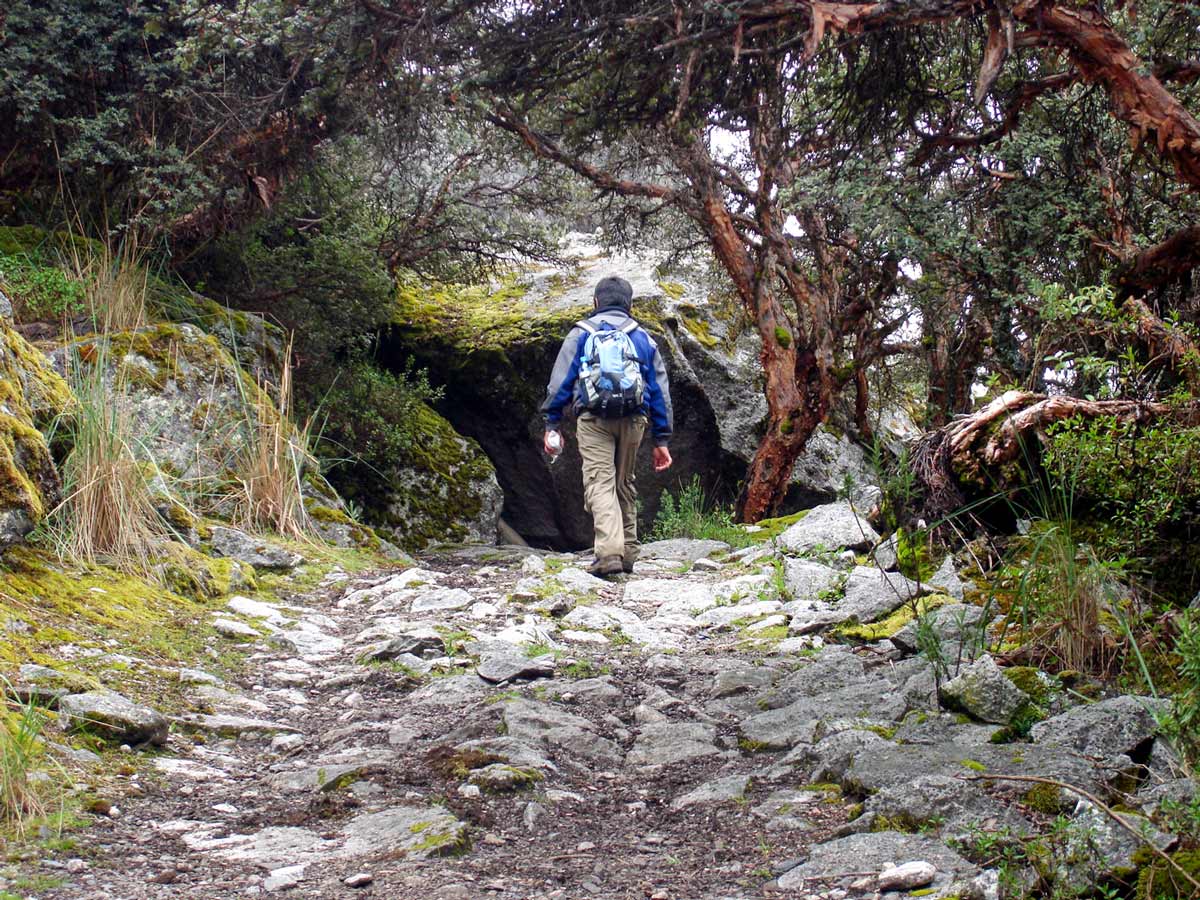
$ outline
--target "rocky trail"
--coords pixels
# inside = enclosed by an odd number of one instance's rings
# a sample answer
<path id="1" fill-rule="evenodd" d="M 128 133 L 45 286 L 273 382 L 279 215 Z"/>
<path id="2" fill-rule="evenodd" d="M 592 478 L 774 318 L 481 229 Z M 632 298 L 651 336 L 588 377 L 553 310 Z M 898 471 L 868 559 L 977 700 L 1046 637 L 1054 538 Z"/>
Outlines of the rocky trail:
<path id="1" fill-rule="evenodd" d="M 218 624 L 229 640 L 249 640 L 248 663 L 237 682 L 188 669 L 196 710 L 174 718 L 168 735 L 153 721 L 149 766 L 132 767 L 79 840 L 72 859 L 42 863 L 64 882 L 39 898 L 232 898 L 274 893 L 292 897 L 471 898 L 690 898 L 928 896 L 995 897 L 1035 888 L 1039 878 L 1082 887 L 1131 866 L 1139 842 L 1097 808 L 1049 785 L 977 779 L 980 773 L 1047 776 L 1121 803 L 1128 819 L 1160 848 L 1175 840 L 1151 821 L 1165 797 L 1193 796 L 1156 734 L 1148 700 L 1121 696 L 1080 705 L 1045 681 L 1045 696 L 1031 698 L 979 650 L 987 623 L 949 566 L 925 586 L 878 567 L 893 565 L 886 543 L 870 554 L 873 532 L 842 503 L 816 509 L 771 543 L 736 551 L 716 542 L 677 540 L 648 545 L 633 574 L 606 582 L 586 574 L 587 556 L 481 546 L 446 549 L 408 569 L 358 577 L 334 572 L 316 592 L 282 605 L 235 597 Z M 936 599 L 926 622 L 959 676 L 940 688 L 910 624 L 888 638 L 864 642 L 830 634 L 840 623 L 884 621 L 922 595 Z M 1043 834 L 1058 815 L 1079 827 L 1050 847 L 1051 862 L 1038 870 L 1001 851 L 1008 837 Z M 1003 742 L 1002 724 L 1036 698 L 1045 715 L 1028 736 Z"/>

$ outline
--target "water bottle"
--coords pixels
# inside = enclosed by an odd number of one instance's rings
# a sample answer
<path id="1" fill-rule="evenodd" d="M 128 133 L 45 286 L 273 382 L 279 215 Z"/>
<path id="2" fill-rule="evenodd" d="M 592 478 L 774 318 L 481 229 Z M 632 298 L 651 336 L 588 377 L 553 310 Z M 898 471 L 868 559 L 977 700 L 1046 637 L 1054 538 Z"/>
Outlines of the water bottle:
<path id="1" fill-rule="evenodd" d="M 550 450 L 550 456 L 549 461 L 551 465 L 558 460 L 561 454 L 562 448 L 562 439 L 561 434 L 557 431 L 549 431 L 547 434 L 546 442 Z"/>

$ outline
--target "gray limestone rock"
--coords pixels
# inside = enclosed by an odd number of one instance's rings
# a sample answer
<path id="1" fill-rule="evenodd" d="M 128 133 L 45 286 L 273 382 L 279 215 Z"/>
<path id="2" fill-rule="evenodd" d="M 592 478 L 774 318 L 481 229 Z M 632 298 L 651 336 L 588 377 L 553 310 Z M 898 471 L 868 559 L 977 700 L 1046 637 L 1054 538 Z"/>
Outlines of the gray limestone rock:
<path id="1" fill-rule="evenodd" d="M 374 753 L 351 761 L 342 761 L 338 758 L 310 763 L 298 770 L 275 774 L 267 781 L 273 789 L 287 793 L 322 791 L 333 791 L 365 776 L 385 771 L 397 761 L 393 754 Z"/>
<path id="2" fill-rule="evenodd" d="M 719 749 L 715 746 L 716 730 L 714 726 L 700 723 L 656 722 L 644 725 L 639 733 L 632 749 L 626 757 L 626 764 L 632 766 L 648 766 L 665 765 L 719 753 Z"/>
<path id="3" fill-rule="evenodd" d="M 776 538 L 777 545 L 792 553 L 807 554 L 819 548 L 829 551 L 842 549 L 865 550 L 875 545 L 879 539 L 879 535 L 866 519 L 856 513 L 848 503 L 839 501 L 810 509 L 804 518 L 789 527 Z"/>
<path id="4" fill-rule="evenodd" d="M 298 732 L 297 728 L 278 722 L 225 714 L 206 715 L 202 714 L 188 714 L 170 720 L 175 724 L 187 730 L 209 733 L 232 738 L 247 736 L 272 736 L 278 733 Z"/>
<path id="5" fill-rule="evenodd" d="M 13 317 L 13 308 L 11 302 L 1 289 L 0 292 L 0 320 L 11 320 Z"/>
<path id="6" fill-rule="evenodd" d="M 1116 873 L 1135 871 L 1138 867 L 1133 855 L 1148 843 L 1160 850 L 1167 850 L 1177 838 L 1158 830 L 1147 818 L 1129 813 L 1117 813 L 1123 822 L 1143 837 L 1144 841 L 1117 824 L 1103 810 L 1084 799 L 1079 799 L 1067 829 L 1065 845 L 1061 854 L 1055 861 L 1055 883 L 1080 894 Z"/>
<path id="7" fill-rule="evenodd" d="M 942 684 L 940 688 L 941 701 L 949 708 L 960 710 L 982 721 L 1001 725 L 1008 724 L 1016 712 L 1029 702 L 1029 696 L 1014 685 L 1002 672 L 990 655 L 985 654 L 977 661 L 963 668 L 956 677 Z"/>
<path id="8" fill-rule="evenodd" d="M 778 880 L 778 886 L 783 890 L 811 891 L 847 876 L 868 872 L 882 873 L 895 865 L 913 861 L 925 861 L 937 870 L 930 884 L 933 893 L 927 896 L 944 897 L 959 892 L 959 886 L 980 874 L 978 868 L 936 840 L 923 836 L 886 831 L 872 834 L 855 834 L 815 846 L 805 862 L 783 874 Z"/>
<path id="9" fill-rule="evenodd" d="M 850 824 L 857 831 L 870 831 L 885 823 L 909 831 L 920 831 L 934 827 L 943 837 L 963 835 L 978 827 L 990 831 L 1006 828 L 1014 835 L 1033 832 L 1033 825 L 1018 813 L 993 799 L 976 784 L 949 775 L 919 775 L 907 782 L 889 786 L 872 795 L 865 801 L 862 815 Z"/>
<path id="10" fill-rule="evenodd" d="M 750 784 L 750 776 L 742 773 L 718 778 L 700 785 L 687 793 L 672 800 L 671 809 L 677 811 L 693 805 L 721 803 L 742 798 Z"/>
<path id="11" fill-rule="evenodd" d="M 784 578 L 788 591 L 795 602 L 827 600 L 835 599 L 841 592 L 844 575 L 837 570 L 816 561 L 788 557 L 784 558 Z"/>
<path id="12" fill-rule="evenodd" d="M 896 569 L 898 564 L 897 543 L 897 537 L 893 534 L 879 543 L 872 552 L 873 561 L 879 568 L 890 571 Z"/>
<path id="13" fill-rule="evenodd" d="M 776 674 L 772 670 L 761 667 L 745 666 L 719 672 L 713 680 L 710 696 L 714 699 L 729 697 L 752 691 L 757 691 L 770 686 Z"/>
<path id="14" fill-rule="evenodd" d="M 816 695 L 803 697 L 787 705 L 752 715 L 741 722 L 740 731 L 743 747 L 761 750 L 786 750 L 798 744 L 814 743 L 826 734 L 863 726 L 888 727 L 903 717 L 907 707 L 886 678 L 839 686 Z"/>
<path id="15" fill-rule="evenodd" d="M 947 659 L 974 659 L 979 656 L 986 644 L 987 610 L 973 605 L 949 604 L 937 608 L 925 614 L 926 621 L 937 636 L 943 657 Z M 893 644 L 906 654 L 914 654 L 920 651 L 917 645 L 918 625 L 914 622 L 905 626 L 891 637 Z"/>
<path id="16" fill-rule="evenodd" d="M 853 569 L 848 576 L 843 599 L 837 604 L 836 608 L 843 621 L 856 620 L 861 623 L 869 623 L 886 616 L 913 599 L 930 593 L 928 586 L 919 584 L 898 573 L 885 572 L 875 567 L 860 566 Z"/>
<path id="17" fill-rule="evenodd" d="M 1059 715 L 1034 725 L 1030 735 L 1036 743 L 1068 748 L 1076 753 L 1115 764 L 1120 756 L 1133 756 L 1143 747 L 1149 749 L 1150 743 L 1159 730 L 1154 716 L 1155 710 L 1166 711 L 1168 702 L 1147 697 L 1120 696 L 1092 704 L 1077 706 Z"/>
<path id="18" fill-rule="evenodd" d="M 443 808 L 398 806 L 357 816 L 343 826 L 341 833 L 344 843 L 337 856 L 347 858 L 386 853 L 393 856 L 419 859 L 446 855 L 462 851 L 469 846 L 468 826 Z"/>
<path id="19" fill-rule="evenodd" d="M 641 546 L 639 556 L 643 560 L 659 559 L 691 562 L 708 557 L 716 553 L 726 552 L 730 551 L 730 545 L 722 541 L 678 538 L 652 542 Z"/>
<path id="20" fill-rule="evenodd" d="M 494 763 L 472 771 L 468 777 L 468 783 L 481 789 L 486 794 L 505 794 L 532 788 L 536 783 L 542 780 L 543 776 L 537 768 L 527 768 L 505 763 Z"/>
<path id="21" fill-rule="evenodd" d="M 228 557 L 248 564 L 257 569 L 272 571 L 286 571 L 294 568 L 304 561 L 303 557 L 285 548 L 239 530 L 222 526 L 212 526 L 210 539 L 213 555 L 220 557 Z"/>
<path id="22" fill-rule="evenodd" d="M 476 668 L 477 674 L 488 682 L 499 683 L 521 679 L 533 679 L 553 676 L 555 671 L 555 659 L 551 656 L 529 657 L 515 653 L 498 652 L 484 655 Z"/>
<path id="23" fill-rule="evenodd" d="M 718 601 L 711 586 L 705 583 L 683 580 L 659 579 L 644 579 L 630 583 L 625 586 L 623 601 L 626 606 L 651 606 L 656 608 L 659 615 L 674 613 L 694 615 L 713 607 Z"/>
<path id="24" fill-rule="evenodd" d="M 947 556 L 934 574 L 927 579 L 929 584 L 959 601 L 964 600 L 965 586 L 955 568 L 952 556 Z"/>
<path id="25" fill-rule="evenodd" d="M 411 606 L 411 611 L 415 613 L 423 612 L 460 610 L 468 607 L 475 601 L 471 594 L 460 588 L 434 588 L 421 591 L 413 600 Z"/>
<path id="26" fill-rule="evenodd" d="M 521 700 L 504 704 L 503 719 L 507 735 L 519 741 L 559 748 L 565 751 L 568 756 L 578 756 L 585 760 L 616 765 L 624 756 L 613 742 L 597 734 L 593 725 L 588 719 L 565 712 L 550 704 Z"/>
<path id="27" fill-rule="evenodd" d="M 74 727 L 92 731 L 116 743 L 140 744 L 148 743 L 158 746 L 165 744 L 169 726 L 168 720 L 156 710 L 134 703 L 118 693 L 106 689 L 61 697 L 59 701 L 60 716 Z"/>

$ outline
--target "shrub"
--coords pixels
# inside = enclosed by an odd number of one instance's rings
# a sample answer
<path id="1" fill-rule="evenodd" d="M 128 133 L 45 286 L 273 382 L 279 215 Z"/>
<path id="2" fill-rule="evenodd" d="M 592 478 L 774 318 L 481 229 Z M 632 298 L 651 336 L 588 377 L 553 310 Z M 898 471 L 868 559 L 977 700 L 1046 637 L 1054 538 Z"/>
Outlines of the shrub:
<path id="1" fill-rule="evenodd" d="M 307 409 L 322 422 L 318 452 L 329 464 L 328 478 L 338 489 L 353 485 L 355 495 L 363 497 L 378 496 L 389 487 L 387 473 L 406 457 L 419 433 L 420 406 L 441 400 L 441 390 L 431 387 L 426 371 L 416 369 L 411 359 L 401 373 L 388 372 L 361 358 L 345 367 L 328 390 L 309 389 L 304 400 Z"/>

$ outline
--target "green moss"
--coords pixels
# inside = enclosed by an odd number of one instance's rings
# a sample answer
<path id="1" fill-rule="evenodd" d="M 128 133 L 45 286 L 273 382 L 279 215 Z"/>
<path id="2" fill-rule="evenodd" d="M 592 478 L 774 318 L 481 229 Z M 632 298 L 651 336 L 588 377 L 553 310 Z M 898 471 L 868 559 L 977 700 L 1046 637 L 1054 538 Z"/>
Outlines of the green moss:
<path id="1" fill-rule="evenodd" d="M 919 598 L 915 604 L 907 603 L 889 615 L 873 623 L 863 624 L 846 624 L 835 629 L 834 633 L 839 637 L 868 643 L 886 638 L 890 638 L 907 625 L 928 612 L 941 606 L 955 602 L 950 596 L 938 594 Z"/>
<path id="2" fill-rule="evenodd" d="M 960 761 L 960 764 L 973 771 L 982 773 L 987 771 L 987 767 L 982 763 L 976 760 L 967 758 Z"/>
<path id="3" fill-rule="evenodd" d="M 743 752 L 750 753 L 757 753 L 766 751 L 770 749 L 770 745 L 765 742 L 757 741 L 746 738 L 739 735 L 738 742 L 738 746 Z"/>
<path id="4" fill-rule="evenodd" d="M 1195 888 L 1172 867 L 1155 857 L 1155 863 L 1142 869 L 1138 876 L 1135 893 L 1136 900 L 1183 900 L 1194 896 Z M 1172 861 L 1194 878 L 1200 881 L 1200 849 L 1185 849 L 1169 855 Z"/>
<path id="5" fill-rule="evenodd" d="M 1036 784 L 1022 795 L 1023 802 L 1031 809 L 1047 815 L 1057 815 L 1062 809 L 1062 796 L 1061 791 L 1057 786 L 1046 784 Z"/>
<path id="6" fill-rule="evenodd" d="M 1043 673 L 1035 667 L 1025 666 L 1014 666 L 1003 669 L 1003 674 L 1017 687 L 1030 697 L 1031 702 L 1044 707 L 1049 701 L 1058 683 L 1057 679 Z"/>
<path id="7" fill-rule="evenodd" d="M 803 510 L 796 513 L 780 517 L 762 519 L 756 524 L 760 530 L 753 532 L 752 537 L 755 542 L 765 542 L 775 538 L 789 527 L 804 518 L 809 510 Z"/>
<path id="8" fill-rule="evenodd" d="M 308 506 L 306 503 L 308 515 L 315 521 L 351 525 L 355 524 L 353 520 L 344 512 L 329 507 L 318 505 Z"/>
<path id="9" fill-rule="evenodd" d="M 906 814 L 899 814 L 895 816 L 877 816 L 871 823 L 871 832 L 875 833 L 888 831 L 912 834 L 918 833 L 921 829 L 921 823 L 911 816 Z"/>
<path id="10" fill-rule="evenodd" d="M 663 281 L 657 283 L 663 294 L 675 300 L 679 300 L 685 293 L 685 287 L 677 282 Z"/>
<path id="11" fill-rule="evenodd" d="M 393 529 L 405 549 L 416 550 L 435 540 L 461 540 L 467 537 L 467 523 L 477 518 L 482 510 L 479 483 L 493 477 L 494 471 L 490 461 L 476 442 L 457 434 L 449 423 L 426 404 L 420 404 L 412 426 L 417 437 L 403 460 L 397 463 L 412 472 L 411 482 L 405 490 L 396 483 L 393 487 L 393 499 L 386 517 L 386 524 Z"/>
<path id="12" fill-rule="evenodd" d="M 777 325 L 774 330 L 774 336 L 778 344 L 785 349 L 789 348 L 792 342 L 792 337 L 790 332 L 782 326 Z"/>

